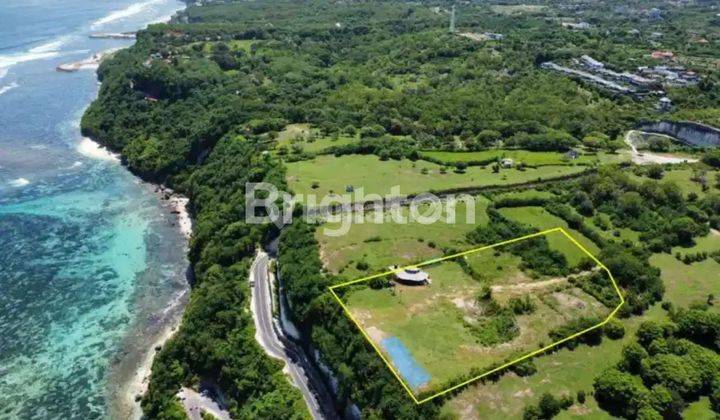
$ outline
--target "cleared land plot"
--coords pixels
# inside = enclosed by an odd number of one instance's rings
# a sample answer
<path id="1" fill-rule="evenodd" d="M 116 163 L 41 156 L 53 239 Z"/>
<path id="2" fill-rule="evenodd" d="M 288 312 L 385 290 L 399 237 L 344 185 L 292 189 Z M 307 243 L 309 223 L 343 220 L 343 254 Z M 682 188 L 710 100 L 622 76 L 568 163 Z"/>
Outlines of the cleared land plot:
<path id="1" fill-rule="evenodd" d="M 443 220 L 430 224 L 421 224 L 416 221 L 407 223 L 395 223 L 389 211 L 385 212 L 382 218 L 376 220 L 373 212 L 364 213 L 364 223 L 351 223 L 345 235 L 336 235 L 348 221 L 346 214 L 342 220 L 324 223 L 316 232 L 316 238 L 320 245 L 320 254 L 326 269 L 336 274 L 341 274 L 349 280 L 374 273 L 386 271 L 388 266 L 395 264 L 406 265 L 443 255 L 441 249 L 448 247 L 464 249 L 470 247 L 463 239 L 468 232 L 481 225 L 486 225 L 488 221 L 486 210 L 489 201 L 482 197 L 475 197 L 474 220 L 468 218 L 467 204 L 461 203 L 456 204 L 455 223 L 446 222 L 443 215 Z M 407 217 L 409 209 L 403 206 L 400 210 L 401 217 Z M 364 262 L 368 267 L 361 269 L 357 268 L 359 262 Z M 420 207 L 420 212 L 424 211 L 425 207 Z"/>
<path id="2" fill-rule="evenodd" d="M 484 249 L 421 266 L 430 275 L 430 285 L 405 285 L 395 278 L 396 272 L 333 287 L 350 316 L 401 379 L 413 398 L 420 393 L 427 395 L 434 394 L 471 372 L 488 372 L 492 367 L 513 361 L 553 342 L 550 335 L 552 330 L 582 317 L 602 320 L 607 318 L 614 308 L 609 308 L 576 286 L 569 276 L 545 277 L 521 268 L 519 257 L 512 255 L 517 244 Z M 463 268 L 466 262 L 475 270 L 487 267 L 486 271 L 474 272 Z M 561 231 L 553 231 L 545 235 L 561 236 L 572 243 Z M 518 300 L 526 303 L 523 310 L 516 310 Z"/>
<path id="3" fill-rule="evenodd" d="M 503 169 L 498 173 L 494 173 L 490 167 L 469 167 L 465 173 L 457 173 L 449 169 L 443 174 L 440 165 L 425 161 L 395 160 L 383 161 L 373 155 L 348 155 L 339 157 L 325 155 L 306 161 L 287 163 L 287 179 L 290 189 L 297 194 L 313 194 L 321 198 L 330 195 L 345 194 L 348 186 L 356 190 L 363 188 L 365 194 L 373 194 L 390 195 L 392 186 L 399 186 L 401 196 L 430 191 L 439 191 L 463 188 L 513 185 L 577 174 L 587 169 L 582 166 L 545 166 L 538 168 L 528 168 L 523 171 L 515 169 Z"/>
<path id="4" fill-rule="evenodd" d="M 562 165 L 570 165 L 574 164 L 585 165 L 591 165 L 597 163 L 616 163 L 629 161 L 627 154 L 610 154 L 603 152 L 599 152 L 596 154 L 582 154 L 575 159 L 570 159 L 564 153 L 554 152 L 543 152 L 509 149 L 496 149 L 494 150 L 489 150 L 470 152 L 425 151 L 421 153 L 421 157 L 438 160 L 446 164 L 453 164 L 461 162 L 467 163 L 496 161 L 501 159 L 508 158 L 513 159 L 516 165 L 521 162 L 529 166 Z"/>

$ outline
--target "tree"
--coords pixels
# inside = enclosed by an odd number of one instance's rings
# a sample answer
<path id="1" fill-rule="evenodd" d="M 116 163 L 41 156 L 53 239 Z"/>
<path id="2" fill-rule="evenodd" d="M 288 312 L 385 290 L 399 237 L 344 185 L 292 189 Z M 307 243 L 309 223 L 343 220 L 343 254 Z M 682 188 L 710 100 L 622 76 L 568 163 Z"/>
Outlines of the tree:
<path id="1" fill-rule="evenodd" d="M 649 392 L 639 377 L 613 369 L 608 369 L 595 379 L 594 383 L 595 397 L 602 408 L 614 415 L 630 418 L 635 416 L 640 408 L 649 404 L 650 398 Z"/>
<path id="2" fill-rule="evenodd" d="M 613 318 L 608 321 L 603 327 L 603 331 L 608 338 L 614 339 L 618 339 L 622 338 L 625 334 L 625 329 L 623 323 Z"/>
<path id="3" fill-rule="evenodd" d="M 661 384 L 685 397 L 697 395 L 703 384 L 702 377 L 695 367 L 691 364 L 684 357 L 673 354 L 659 354 L 645 359 L 641 363 L 641 376 L 645 382 L 652 385 L 657 384 Z"/>
<path id="4" fill-rule="evenodd" d="M 648 351 L 635 341 L 624 346 L 622 352 L 622 358 L 619 364 L 619 368 L 624 371 L 634 374 L 640 374 L 642 367 L 642 361 L 649 356 Z"/>
<path id="5" fill-rule="evenodd" d="M 702 161 L 708 165 L 712 166 L 716 168 L 720 168 L 720 149 L 716 148 L 712 148 L 707 150 L 703 156 Z"/>
<path id="6" fill-rule="evenodd" d="M 647 167 L 646 172 L 648 177 L 658 180 L 662 178 L 664 174 L 664 169 L 662 165 L 656 164 L 652 164 Z"/>

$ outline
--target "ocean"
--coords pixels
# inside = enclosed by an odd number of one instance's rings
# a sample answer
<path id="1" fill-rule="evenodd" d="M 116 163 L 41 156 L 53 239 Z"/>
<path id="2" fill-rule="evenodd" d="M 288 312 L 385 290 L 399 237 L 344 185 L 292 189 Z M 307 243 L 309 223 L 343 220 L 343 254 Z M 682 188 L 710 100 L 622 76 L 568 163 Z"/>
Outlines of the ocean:
<path id="1" fill-rule="evenodd" d="M 178 217 L 153 186 L 141 182 L 120 165 L 119 159 L 81 136 L 78 123 L 84 110 L 97 95 L 98 85 L 95 73 L 91 68 L 72 73 L 57 72 L 56 66 L 89 58 L 95 53 L 132 44 L 133 40 L 89 39 L 89 33 L 132 31 L 145 27 L 149 23 L 166 20 L 184 5 L 177 0 L 66 0 L 58 3 L 44 0 L 3 0 L 0 10 L 0 215 L 0 418 L 56 418 L 61 419 L 124 418 L 138 414 L 131 411 L 133 386 L 141 380 L 136 374 L 158 340 L 178 320 L 188 293 L 186 239 L 178 227 Z"/>

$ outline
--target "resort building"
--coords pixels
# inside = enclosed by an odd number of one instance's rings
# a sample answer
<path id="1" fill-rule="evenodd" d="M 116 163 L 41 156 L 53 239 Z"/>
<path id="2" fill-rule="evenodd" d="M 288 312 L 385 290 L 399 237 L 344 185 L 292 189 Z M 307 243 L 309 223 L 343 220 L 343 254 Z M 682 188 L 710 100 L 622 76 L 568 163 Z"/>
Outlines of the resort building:
<path id="1" fill-rule="evenodd" d="M 408 267 L 403 270 L 396 273 L 396 280 L 400 283 L 410 285 L 425 285 L 431 283 L 429 274 L 426 272 L 421 270 L 417 267 Z"/>

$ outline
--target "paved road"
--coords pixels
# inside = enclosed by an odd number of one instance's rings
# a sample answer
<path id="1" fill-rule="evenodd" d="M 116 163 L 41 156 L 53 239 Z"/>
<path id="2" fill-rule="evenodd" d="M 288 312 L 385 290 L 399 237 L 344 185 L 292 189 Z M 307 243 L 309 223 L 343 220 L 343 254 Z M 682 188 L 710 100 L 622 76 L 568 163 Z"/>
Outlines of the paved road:
<path id="1" fill-rule="evenodd" d="M 270 356 L 282 360 L 286 363 L 286 371 L 290 376 L 294 384 L 299 388 L 314 419 L 339 419 L 332 398 L 319 374 L 300 348 L 287 338 L 273 318 L 272 307 L 273 297 L 271 291 L 271 283 L 268 273 L 269 256 L 263 252 L 259 252 L 251 267 L 250 274 L 250 281 L 255 283 L 252 287 L 252 308 L 256 330 L 256 338 L 260 344 Z"/>

